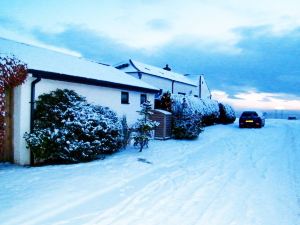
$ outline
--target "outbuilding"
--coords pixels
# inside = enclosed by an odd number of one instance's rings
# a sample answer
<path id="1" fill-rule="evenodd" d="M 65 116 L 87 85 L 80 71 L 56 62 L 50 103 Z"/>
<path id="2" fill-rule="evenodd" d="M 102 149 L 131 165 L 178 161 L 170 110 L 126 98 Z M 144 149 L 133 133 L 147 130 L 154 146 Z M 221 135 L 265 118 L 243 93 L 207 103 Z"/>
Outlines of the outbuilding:
<path id="1" fill-rule="evenodd" d="M 156 67 L 151 65 L 149 65 L 136 61 L 130 59 L 128 62 L 117 64 L 116 68 L 121 70 L 132 76 L 141 80 L 149 84 L 153 84 L 160 89 L 160 93 L 169 92 L 173 94 L 193 95 L 200 98 L 211 98 L 211 94 L 203 75 L 192 76 L 197 78 L 195 79 L 189 79 L 190 76 L 171 71 L 172 70 L 168 64 L 163 68 Z"/>
<path id="2" fill-rule="evenodd" d="M 159 89 L 139 79 L 137 79 L 109 65 L 91 61 L 86 59 L 66 54 L 5 39 L 0 38 L 0 52 L 1 56 L 14 56 L 28 65 L 28 78 L 24 84 L 12 90 L 7 90 L 7 111 L 8 111 L 6 131 L 8 140 L 4 148 L 0 150 L 0 161 L 10 161 L 22 165 L 30 164 L 30 153 L 23 137 L 25 132 L 29 132 L 32 127 L 33 121 L 34 102 L 38 96 L 56 89 L 70 89 L 87 98 L 89 102 L 108 107 L 117 113 L 120 117 L 126 115 L 128 123 L 131 124 L 136 120 L 138 116 L 137 112 L 140 108 L 140 104 L 147 99 L 153 103 L 155 94 L 159 91 Z"/>

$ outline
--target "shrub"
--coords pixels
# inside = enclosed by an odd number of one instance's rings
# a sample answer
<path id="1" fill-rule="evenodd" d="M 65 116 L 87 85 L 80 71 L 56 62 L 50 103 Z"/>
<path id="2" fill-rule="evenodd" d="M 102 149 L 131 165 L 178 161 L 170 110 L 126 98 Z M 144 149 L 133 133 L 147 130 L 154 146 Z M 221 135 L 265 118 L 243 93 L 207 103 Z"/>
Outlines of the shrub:
<path id="1" fill-rule="evenodd" d="M 37 161 L 70 163 L 93 160 L 99 153 L 112 153 L 119 150 L 122 146 L 123 137 L 122 136 L 122 125 L 116 114 L 107 108 L 87 103 L 85 99 L 71 90 L 58 90 L 40 96 L 36 102 L 35 118 L 33 132 L 25 134 L 25 139 L 29 148 L 33 153 Z"/>
<path id="2" fill-rule="evenodd" d="M 181 104 L 176 103 L 173 108 L 172 133 L 175 139 L 196 139 L 203 130 L 202 127 L 201 115 L 196 111 L 192 112 L 188 106 L 187 102 L 185 98 L 183 98 Z"/>
<path id="3" fill-rule="evenodd" d="M 141 105 L 142 110 L 138 112 L 140 113 L 141 117 L 133 127 L 133 128 L 135 132 L 133 136 L 134 143 L 134 147 L 135 146 L 139 147 L 141 153 L 144 147 L 148 147 L 148 143 L 150 138 L 151 138 L 151 133 L 159 123 L 151 120 L 150 121 L 149 117 L 151 114 L 150 109 L 151 111 L 151 104 L 148 100 Z"/>
<path id="4" fill-rule="evenodd" d="M 204 112 L 202 116 L 202 121 L 204 126 L 210 126 L 218 122 L 219 117 L 220 115 L 219 110 L 219 106 L 217 101 L 209 99 L 201 99 L 204 105 L 204 109 L 203 112 Z"/>
<path id="5" fill-rule="evenodd" d="M 171 93 L 169 92 L 167 92 L 163 94 L 160 100 L 159 108 L 158 106 L 157 108 L 167 111 L 171 112 L 172 110 L 172 106 Z"/>
<path id="6" fill-rule="evenodd" d="M 202 122 L 203 126 L 206 126 L 211 125 L 217 122 L 220 114 L 219 111 L 219 106 L 217 101 L 209 99 L 201 99 L 197 97 L 191 96 L 175 95 L 171 95 L 172 101 L 172 111 L 173 113 L 179 111 L 184 98 L 186 100 L 187 108 L 188 113 L 192 114 L 197 117 L 199 117 Z"/>
<path id="7" fill-rule="evenodd" d="M 235 111 L 234 110 L 231 106 L 227 104 L 219 103 L 219 108 L 220 114 L 219 118 L 218 123 L 224 124 L 228 124 L 233 123 L 236 119 Z"/>

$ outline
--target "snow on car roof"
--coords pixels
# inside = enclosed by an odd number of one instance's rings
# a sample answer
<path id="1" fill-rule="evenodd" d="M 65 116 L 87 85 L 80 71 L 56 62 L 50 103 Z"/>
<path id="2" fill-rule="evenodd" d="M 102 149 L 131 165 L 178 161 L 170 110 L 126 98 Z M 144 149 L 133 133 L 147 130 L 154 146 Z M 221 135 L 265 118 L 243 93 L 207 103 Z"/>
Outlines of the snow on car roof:
<path id="1" fill-rule="evenodd" d="M 82 58 L 39 47 L 34 46 L 13 41 L 2 38 L 0 38 L 0 55 L 13 55 L 17 58 L 26 63 L 29 69 L 37 70 L 80 77 L 104 81 L 119 84 L 130 85 L 128 86 L 139 87 L 154 90 L 158 90 L 157 88 L 131 76 L 111 66 L 95 62 Z"/>
<path id="2" fill-rule="evenodd" d="M 172 80 L 177 81 L 183 83 L 189 84 L 190 85 L 197 86 L 197 84 L 182 74 L 181 74 L 174 72 L 165 70 L 161 68 L 145 64 L 137 61 L 131 60 L 130 59 L 130 63 L 132 63 L 135 68 L 141 72 L 157 76 Z"/>

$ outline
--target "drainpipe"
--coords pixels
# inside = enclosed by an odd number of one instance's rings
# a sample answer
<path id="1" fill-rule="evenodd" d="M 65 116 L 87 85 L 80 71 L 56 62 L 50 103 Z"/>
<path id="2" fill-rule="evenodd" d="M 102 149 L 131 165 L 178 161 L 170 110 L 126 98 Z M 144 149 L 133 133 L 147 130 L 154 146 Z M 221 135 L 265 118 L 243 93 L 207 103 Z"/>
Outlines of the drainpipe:
<path id="1" fill-rule="evenodd" d="M 200 75 L 199 80 L 199 98 L 202 98 L 202 75 Z"/>
<path id="2" fill-rule="evenodd" d="M 34 121 L 34 114 L 35 98 L 35 87 L 37 83 L 41 81 L 41 79 L 42 78 L 38 77 L 33 81 L 32 80 L 31 87 L 31 91 L 30 108 L 30 133 L 34 132 L 33 131 Z M 31 151 L 30 152 L 30 164 L 33 165 L 34 163 L 34 157 Z"/>
<path id="3" fill-rule="evenodd" d="M 174 92 L 174 82 L 176 81 L 172 80 L 172 95 Z"/>

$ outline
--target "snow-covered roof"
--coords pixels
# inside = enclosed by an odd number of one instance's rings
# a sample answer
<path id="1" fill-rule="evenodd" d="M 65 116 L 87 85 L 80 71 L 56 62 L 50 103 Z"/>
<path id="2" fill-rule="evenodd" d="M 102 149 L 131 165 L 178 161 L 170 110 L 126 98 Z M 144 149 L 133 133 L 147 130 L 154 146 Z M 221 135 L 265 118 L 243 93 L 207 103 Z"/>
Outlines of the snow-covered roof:
<path id="1" fill-rule="evenodd" d="M 21 43 L 1 38 L 0 39 L 0 55 L 13 55 L 28 65 L 28 69 L 43 71 L 79 77 L 85 78 L 112 83 L 119 84 L 148 89 L 154 90 L 158 90 L 157 88 L 131 76 L 111 66 L 90 61 L 86 59 L 73 56 L 50 50 Z"/>
<path id="2" fill-rule="evenodd" d="M 143 73 L 152 74 L 150 75 L 158 76 L 163 78 L 168 79 L 195 86 L 197 86 L 196 82 L 193 81 L 188 78 L 182 74 L 181 74 L 174 72 L 165 70 L 161 68 L 145 64 L 137 61 L 131 60 L 130 61 L 130 62 L 134 68 Z"/>
<path id="3" fill-rule="evenodd" d="M 172 115 L 172 113 L 164 110 L 156 109 L 153 111 L 159 112 L 166 115 Z"/>

